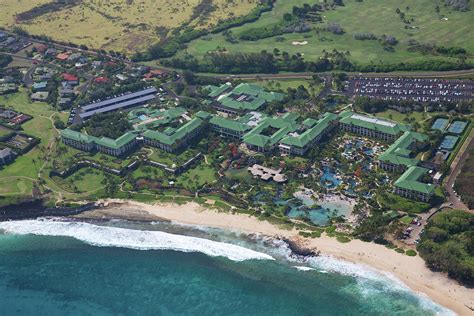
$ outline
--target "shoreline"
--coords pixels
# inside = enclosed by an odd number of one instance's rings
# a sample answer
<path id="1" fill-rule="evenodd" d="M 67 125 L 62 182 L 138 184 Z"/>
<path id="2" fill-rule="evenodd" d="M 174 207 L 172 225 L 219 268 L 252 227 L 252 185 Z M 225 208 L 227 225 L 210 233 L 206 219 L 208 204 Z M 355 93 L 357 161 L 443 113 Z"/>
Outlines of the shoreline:
<path id="1" fill-rule="evenodd" d="M 206 208 L 194 202 L 190 202 L 182 205 L 172 204 L 147 204 L 133 201 L 119 200 L 106 200 L 103 208 L 84 212 L 72 217 L 80 219 L 124 219 L 142 221 L 167 221 L 190 225 L 213 227 L 252 234 L 258 233 L 269 236 L 279 236 L 296 241 L 305 247 L 316 249 L 323 254 L 352 263 L 365 265 L 396 278 L 412 290 L 425 295 L 435 302 L 450 309 L 460 315 L 472 315 L 474 304 L 473 290 L 467 288 L 448 278 L 445 274 L 431 271 L 425 266 L 425 262 L 419 255 L 412 257 L 400 254 L 382 245 L 355 240 L 348 243 L 340 243 L 334 238 L 329 237 L 324 234 L 319 238 L 311 239 L 300 237 L 296 229 L 289 230 L 277 226 L 266 221 L 262 221 L 250 215 L 225 213 Z"/>

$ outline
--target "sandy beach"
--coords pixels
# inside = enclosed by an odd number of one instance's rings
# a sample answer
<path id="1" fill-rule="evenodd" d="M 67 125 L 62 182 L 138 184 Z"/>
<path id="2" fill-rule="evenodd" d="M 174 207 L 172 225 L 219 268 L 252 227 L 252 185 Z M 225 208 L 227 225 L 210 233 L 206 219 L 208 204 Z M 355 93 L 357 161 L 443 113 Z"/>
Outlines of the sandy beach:
<path id="1" fill-rule="evenodd" d="M 220 228 L 247 233 L 257 233 L 270 236 L 281 236 L 292 239 L 297 239 L 306 246 L 316 248 L 323 254 L 354 263 L 366 265 L 394 276 L 416 292 L 423 293 L 437 303 L 446 307 L 461 315 L 473 315 L 474 301 L 474 290 L 461 286 L 456 282 L 447 278 L 445 274 L 432 272 L 425 265 L 423 259 L 418 256 L 412 257 L 400 254 L 381 245 L 354 240 L 348 243 L 342 243 L 323 234 L 320 238 L 312 239 L 301 238 L 296 230 L 286 230 L 270 223 L 265 221 L 261 221 L 254 217 L 242 214 L 232 214 L 206 209 L 196 203 L 188 203 L 184 205 L 166 204 L 158 204 L 152 205 L 130 201 L 114 200 L 107 200 L 109 206 L 101 209 L 85 212 L 75 217 L 82 218 L 98 219 L 105 218 L 116 218 L 147 221 L 164 220 L 185 224 Z"/>

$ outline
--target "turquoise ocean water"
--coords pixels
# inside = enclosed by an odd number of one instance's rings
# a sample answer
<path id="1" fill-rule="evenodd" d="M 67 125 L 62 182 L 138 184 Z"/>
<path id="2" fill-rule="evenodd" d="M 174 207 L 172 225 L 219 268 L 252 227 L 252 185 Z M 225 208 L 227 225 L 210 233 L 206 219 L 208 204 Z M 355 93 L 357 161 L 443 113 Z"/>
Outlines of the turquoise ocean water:
<path id="1" fill-rule="evenodd" d="M 308 261 L 301 261 L 289 258 L 287 248 L 270 241 L 242 238 L 237 234 L 214 230 L 206 230 L 162 224 L 149 225 L 124 222 L 112 222 L 97 224 L 28 221 L 0 223 L 0 315 L 435 315 L 445 315 L 451 312 L 410 291 L 400 283 L 365 268 L 323 257 Z"/>

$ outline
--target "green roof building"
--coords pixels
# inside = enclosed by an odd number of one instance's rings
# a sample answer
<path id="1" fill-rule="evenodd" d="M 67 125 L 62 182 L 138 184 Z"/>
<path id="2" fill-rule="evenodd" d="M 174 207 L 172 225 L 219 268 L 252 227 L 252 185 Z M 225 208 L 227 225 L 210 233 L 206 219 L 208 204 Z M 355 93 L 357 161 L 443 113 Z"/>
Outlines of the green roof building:
<path id="1" fill-rule="evenodd" d="M 61 130 L 61 138 L 64 144 L 85 151 L 92 151 L 96 150 L 114 156 L 121 156 L 133 148 L 138 144 L 137 135 L 133 132 L 129 132 L 124 134 L 115 140 L 105 137 L 100 138 L 88 135 L 69 129 Z"/>
<path id="2" fill-rule="evenodd" d="M 427 136 L 416 132 L 406 131 L 403 135 L 396 140 L 386 151 L 379 156 L 379 166 L 383 169 L 389 171 L 403 171 L 409 167 L 418 165 L 419 161 L 414 158 L 416 151 L 419 147 L 424 145 L 428 137 Z"/>
<path id="3" fill-rule="evenodd" d="M 282 139 L 279 146 L 280 153 L 285 154 L 293 154 L 302 156 L 315 144 L 320 141 L 321 138 L 335 126 L 335 122 L 337 119 L 337 115 L 330 113 L 325 113 L 321 119 L 316 120 L 309 118 L 302 122 L 303 130 L 304 131 L 291 133 Z"/>
<path id="4" fill-rule="evenodd" d="M 219 87 L 209 87 L 212 92 L 208 95 L 215 99 L 214 106 L 215 104 L 216 109 L 222 112 L 233 114 L 243 114 L 252 111 L 256 111 L 263 107 L 267 102 L 279 101 L 283 100 L 285 94 L 274 92 L 268 92 L 259 86 L 247 83 L 241 83 L 232 90 L 230 92 L 228 83 Z"/>
<path id="5" fill-rule="evenodd" d="M 275 149 L 281 140 L 290 133 L 296 131 L 299 127 L 296 119 L 299 117 L 289 113 L 281 118 L 277 117 L 268 117 L 264 119 L 254 128 L 243 136 L 243 141 L 250 150 L 254 150 L 260 152 L 267 152 Z"/>
<path id="6" fill-rule="evenodd" d="M 394 141 L 403 133 L 409 129 L 409 127 L 405 125 L 372 116 L 364 115 L 348 111 L 345 111 L 339 114 L 339 123 L 342 130 L 371 138 L 378 138 L 387 141 Z"/>
<path id="7" fill-rule="evenodd" d="M 394 186 L 394 192 L 400 196 L 421 201 L 425 202 L 429 202 L 429 201 L 433 195 L 435 186 L 431 184 L 424 183 L 420 181 L 429 171 L 428 169 L 415 166 L 411 166 L 395 181 Z"/>
<path id="8" fill-rule="evenodd" d="M 146 130 L 143 134 L 144 142 L 149 145 L 162 149 L 168 152 L 172 152 L 177 150 L 188 144 L 188 142 L 199 134 L 205 125 L 205 121 L 197 117 L 189 121 L 183 125 L 177 128 L 168 127 L 163 131 L 150 130 Z"/>

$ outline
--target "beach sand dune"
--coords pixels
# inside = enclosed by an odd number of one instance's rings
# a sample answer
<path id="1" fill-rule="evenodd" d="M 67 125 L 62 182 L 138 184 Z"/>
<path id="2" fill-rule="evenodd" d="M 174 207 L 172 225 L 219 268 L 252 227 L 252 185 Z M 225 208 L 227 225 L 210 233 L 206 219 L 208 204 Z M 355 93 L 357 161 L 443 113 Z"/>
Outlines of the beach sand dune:
<path id="1" fill-rule="evenodd" d="M 354 240 L 348 243 L 341 243 L 336 240 L 323 234 L 320 238 L 306 239 L 300 237 L 297 230 L 288 230 L 275 225 L 244 214 L 233 214 L 206 209 L 195 202 L 182 205 L 168 204 L 158 204 L 152 205 L 130 201 L 114 200 L 108 200 L 108 207 L 83 213 L 75 217 L 96 219 L 107 218 L 116 218 L 147 221 L 158 220 L 163 220 L 185 224 L 220 228 L 247 233 L 257 233 L 269 236 L 281 236 L 304 244 L 304 246 L 316 249 L 323 254 L 354 263 L 366 265 L 394 276 L 416 292 L 423 293 L 439 304 L 451 309 L 460 315 L 473 315 L 474 301 L 474 290 L 467 288 L 448 278 L 445 274 L 430 271 L 425 265 L 423 259 L 418 256 L 412 257 L 400 254 L 381 245 Z"/>

